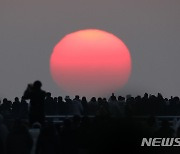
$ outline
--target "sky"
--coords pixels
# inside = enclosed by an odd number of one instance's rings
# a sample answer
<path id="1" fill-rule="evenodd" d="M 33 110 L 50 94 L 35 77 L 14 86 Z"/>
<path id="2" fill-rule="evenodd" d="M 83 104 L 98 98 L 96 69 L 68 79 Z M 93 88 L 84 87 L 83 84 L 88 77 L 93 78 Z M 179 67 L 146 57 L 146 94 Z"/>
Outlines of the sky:
<path id="1" fill-rule="evenodd" d="M 52 79 L 49 68 L 49 64 L 50 56 L 54 47 L 65 35 L 78 30 L 92 28 L 104 30 L 114 34 L 122 40 L 127 46 L 130 51 L 132 62 L 132 71 L 129 81 L 123 89 L 115 91 L 116 95 L 123 95 L 130 94 L 134 96 L 138 95 L 142 95 L 146 92 L 152 94 L 162 93 L 163 97 L 180 96 L 180 73 L 179 69 L 180 63 L 180 13 L 180 0 L 102 0 L 30 0 L 0 0 L 0 87 L 0 99 L 6 97 L 13 100 L 15 96 L 21 97 L 28 83 L 32 83 L 37 79 L 42 81 L 44 90 L 51 92 L 53 96 L 66 95 L 58 87 Z"/>

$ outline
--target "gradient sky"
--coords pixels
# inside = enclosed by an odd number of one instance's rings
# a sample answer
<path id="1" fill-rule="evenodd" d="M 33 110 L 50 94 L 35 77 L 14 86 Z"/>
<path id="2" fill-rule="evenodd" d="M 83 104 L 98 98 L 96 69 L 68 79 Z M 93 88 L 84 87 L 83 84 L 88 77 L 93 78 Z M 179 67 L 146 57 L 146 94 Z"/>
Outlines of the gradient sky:
<path id="1" fill-rule="evenodd" d="M 53 96 L 64 95 L 61 90 L 57 87 L 50 74 L 49 67 L 49 60 L 53 49 L 57 42 L 67 34 L 81 29 L 94 28 L 101 29 L 112 33 L 123 40 L 128 47 L 132 57 L 132 73 L 128 84 L 122 89 L 116 92 L 117 95 L 125 95 L 131 93 L 132 95 L 143 94 L 146 92 L 154 94 L 161 93 L 166 97 L 180 95 L 180 73 L 179 69 L 180 63 L 180 0 L 102 0 L 30 0 L 1 0 L 0 3 L 0 87 L 0 98 L 6 97 L 12 99 L 16 96 L 21 97 L 27 85 L 38 79 L 42 81 L 44 89 L 52 92 Z"/>

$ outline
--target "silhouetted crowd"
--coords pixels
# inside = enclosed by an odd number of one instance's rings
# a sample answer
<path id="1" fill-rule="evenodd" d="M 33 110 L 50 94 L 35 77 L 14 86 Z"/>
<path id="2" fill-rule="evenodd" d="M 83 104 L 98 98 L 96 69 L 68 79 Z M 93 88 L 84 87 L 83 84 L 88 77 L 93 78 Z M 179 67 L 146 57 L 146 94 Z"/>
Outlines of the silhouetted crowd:
<path id="1" fill-rule="evenodd" d="M 179 97 L 163 98 L 162 94 L 157 94 L 157 96 L 153 95 L 149 95 L 145 92 L 144 96 L 140 96 L 132 97 L 130 94 L 125 97 L 112 95 L 109 99 L 98 97 L 100 98 L 93 97 L 88 101 L 85 96 L 81 98 L 77 95 L 72 100 L 68 95 L 64 99 L 61 96 L 57 97 L 52 97 L 50 92 L 47 92 L 44 101 L 42 108 L 45 115 L 81 115 L 79 116 L 88 115 L 104 115 L 116 117 L 127 116 L 132 116 L 136 115 L 145 116 L 151 115 L 156 116 L 176 116 L 180 115 L 180 101 Z M 4 117 L 6 119 L 24 119 L 28 118 L 29 108 L 30 104 L 23 96 L 20 100 L 17 96 L 12 102 L 5 97 L 0 104 L 0 112 Z"/>
<path id="2" fill-rule="evenodd" d="M 50 92 L 41 91 L 41 82 L 37 81 L 32 85 L 28 85 L 28 86 L 20 100 L 17 96 L 12 102 L 5 97 L 0 104 L 0 153 L 3 154 L 85 154 L 126 153 L 158 153 L 163 151 L 163 153 L 180 153 L 180 148 L 171 149 L 153 148 L 143 148 L 140 146 L 143 137 L 180 137 L 180 127 L 178 126 L 175 128 L 171 127 L 170 122 L 166 119 L 162 121 L 160 126 L 157 125 L 156 116 L 163 115 L 180 115 L 180 101 L 179 97 L 163 98 L 162 94 L 150 95 L 146 93 L 142 96 L 132 97 L 130 94 L 125 97 L 117 96 L 113 93 L 108 99 L 99 97 L 99 98 L 92 97 L 89 101 L 85 97 L 81 97 L 77 95 L 72 99 L 67 95 L 63 100 L 63 97 L 52 97 Z M 46 119 L 46 115 L 72 115 L 72 118 L 64 118 L 62 123 L 54 123 Z M 133 118 L 135 116 L 146 116 L 148 117 L 143 121 L 140 121 Z"/>
<path id="3" fill-rule="evenodd" d="M 7 124 L 2 115 L 0 115 L 0 153 L 3 154 L 99 154 L 124 153 L 141 153 L 154 154 L 163 152 L 164 154 L 175 153 L 180 153 L 180 147 L 178 148 L 164 147 L 153 148 L 151 147 L 141 147 L 142 138 L 157 137 L 167 137 L 169 138 L 180 137 L 180 127 L 177 127 L 177 129 L 173 129 L 170 124 L 167 120 L 163 120 L 161 126 L 157 128 L 156 118 L 152 116 L 148 117 L 145 121 L 137 121 L 129 117 L 122 117 L 98 116 L 93 117 L 83 116 L 74 115 L 73 118 L 65 118 L 62 123 L 47 122 L 41 125 L 39 122 L 35 122 L 30 128 L 30 126 L 28 121 L 22 119 L 12 121 L 10 126 Z"/>

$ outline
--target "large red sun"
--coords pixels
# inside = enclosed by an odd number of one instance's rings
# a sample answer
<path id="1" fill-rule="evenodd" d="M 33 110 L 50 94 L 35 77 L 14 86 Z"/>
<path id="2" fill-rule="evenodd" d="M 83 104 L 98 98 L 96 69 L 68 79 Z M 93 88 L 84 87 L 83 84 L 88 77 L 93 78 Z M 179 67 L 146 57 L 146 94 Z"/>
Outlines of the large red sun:
<path id="1" fill-rule="evenodd" d="M 108 32 L 100 30 L 94 29 L 88 29 L 86 30 L 82 30 L 68 34 L 61 40 L 57 44 L 54 48 L 50 60 L 50 70 L 53 78 L 60 88 L 64 90 L 69 95 L 75 95 L 77 94 L 83 96 L 102 96 L 113 93 L 118 89 L 122 88 L 127 82 L 131 72 L 131 57 L 128 49 L 124 43 L 120 39 L 114 35 Z"/>

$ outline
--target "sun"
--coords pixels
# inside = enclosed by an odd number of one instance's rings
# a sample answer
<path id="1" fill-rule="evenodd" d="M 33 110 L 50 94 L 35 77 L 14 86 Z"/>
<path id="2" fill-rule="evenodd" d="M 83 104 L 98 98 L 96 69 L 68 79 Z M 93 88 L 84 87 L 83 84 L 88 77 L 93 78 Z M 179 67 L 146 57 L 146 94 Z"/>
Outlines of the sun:
<path id="1" fill-rule="evenodd" d="M 69 95 L 75 95 L 77 94 L 83 96 L 103 96 L 111 93 L 123 87 L 127 83 L 131 73 L 131 56 L 129 51 L 126 45 L 119 38 L 112 34 L 108 32 L 102 30 L 94 29 L 85 29 L 68 34 L 61 39 L 55 46 L 52 52 L 50 59 L 50 71 L 53 79 L 61 89 L 63 89 Z"/>

